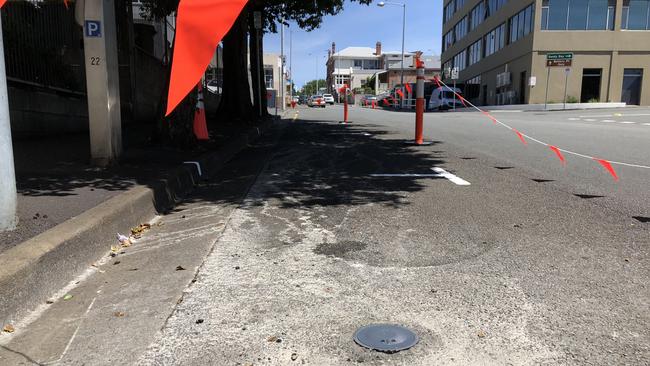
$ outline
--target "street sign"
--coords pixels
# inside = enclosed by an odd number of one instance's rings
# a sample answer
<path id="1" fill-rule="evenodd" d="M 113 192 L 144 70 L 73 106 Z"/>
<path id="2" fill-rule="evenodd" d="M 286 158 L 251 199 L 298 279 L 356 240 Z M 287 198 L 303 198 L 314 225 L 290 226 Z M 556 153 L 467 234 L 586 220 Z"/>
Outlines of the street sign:
<path id="1" fill-rule="evenodd" d="M 459 69 L 458 67 L 454 67 L 451 71 L 451 78 L 452 80 L 456 80 L 459 79 Z"/>
<path id="2" fill-rule="evenodd" d="M 571 73 L 571 68 L 566 68 L 565 70 L 565 74 L 568 75 Z"/>
<path id="3" fill-rule="evenodd" d="M 547 54 L 547 60 L 572 60 L 573 58 L 573 53 L 551 53 Z"/>
<path id="4" fill-rule="evenodd" d="M 547 63 L 547 67 L 572 67 L 573 53 L 550 53 L 546 55 Z"/>
<path id="5" fill-rule="evenodd" d="M 571 59 L 565 60 L 563 59 L 559 59 L 561 60 L 547 60 L 547 67 L 571 67 L 572 65 L 572 61 Z"/>
<path id="6" fill-rule="evenodd" d="M 86 37 L 93 38 L 98 38 L 102 37 L 101 21 L 87 20 L 85 22 L 85 33 Z"/>

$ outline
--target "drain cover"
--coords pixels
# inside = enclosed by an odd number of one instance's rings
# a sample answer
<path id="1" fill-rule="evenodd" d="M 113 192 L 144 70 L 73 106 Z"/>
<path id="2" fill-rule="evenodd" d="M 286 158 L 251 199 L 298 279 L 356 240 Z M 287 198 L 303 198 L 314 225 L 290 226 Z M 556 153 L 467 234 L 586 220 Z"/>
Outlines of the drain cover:
<path id="1" fill-rule="evenodd" d="M 381 352 L 394 353 L 409 349 L 417 344 L 419 340 L 416 334 L 404 327 L 396 325 L 384 324 L 375 324 L 363 327 L 357 330 L 354 335 L 354 339 L 356 343 L 363 347 Z"/>

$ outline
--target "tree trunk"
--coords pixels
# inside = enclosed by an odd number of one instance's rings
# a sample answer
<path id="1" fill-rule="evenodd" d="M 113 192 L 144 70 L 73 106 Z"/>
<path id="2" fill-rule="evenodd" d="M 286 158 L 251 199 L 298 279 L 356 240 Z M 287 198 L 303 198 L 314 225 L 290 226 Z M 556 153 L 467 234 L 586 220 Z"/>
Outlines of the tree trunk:
<path id="1" fill-rule="evenodd" d="M 253 119 L 254 113 L 253 105 L 251 101 L 251 94 L 249 80 L 247 45 L 248 11 L 243 11 L 235 22 L 232 28 L 223 39 L 223 57 L 224 69 L 223 92 L 218 112 L 219 118 L 227 121 L 249 123 Z"/>

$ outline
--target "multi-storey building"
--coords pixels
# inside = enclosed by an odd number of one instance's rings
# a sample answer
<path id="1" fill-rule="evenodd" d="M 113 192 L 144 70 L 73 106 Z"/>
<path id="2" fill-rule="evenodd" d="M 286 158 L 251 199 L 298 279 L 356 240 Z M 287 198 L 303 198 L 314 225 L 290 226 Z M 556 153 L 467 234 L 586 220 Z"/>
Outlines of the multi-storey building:
<path id="1" fill-rule="evenodd" d="M 625 102 L 629 104 L 650 105 L 650 0 L 445 0 L 443 12 L 443 38 L 442 53 L 443 71 L 457 68 L 459 72 L 458 82 L 463 85 L 467 98 L 481 104 L 543 103 L 547 100 L 558 102 L 564 99 L 566 82 L 566 95 L 584 102 Z M 572 66 L 547 67 L 547 56 L 556 53 L 572 54 Z M 445 73 L 446 80 L 451 81 L 450 73 Z"/>

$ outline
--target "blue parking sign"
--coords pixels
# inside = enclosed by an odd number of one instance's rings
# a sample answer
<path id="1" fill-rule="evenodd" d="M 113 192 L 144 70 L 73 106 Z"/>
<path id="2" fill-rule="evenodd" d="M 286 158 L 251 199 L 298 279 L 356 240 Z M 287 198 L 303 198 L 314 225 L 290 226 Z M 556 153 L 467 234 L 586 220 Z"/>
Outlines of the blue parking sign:
<path id="1" fill-rule="evenodd" d="M 97 38 L 102 37 L 101 21 L 87 20 L 85 22 L 85 36 L 88 37 Z"/>

